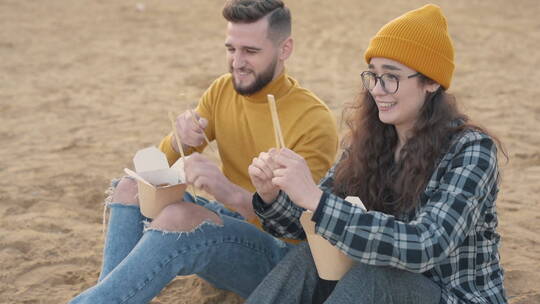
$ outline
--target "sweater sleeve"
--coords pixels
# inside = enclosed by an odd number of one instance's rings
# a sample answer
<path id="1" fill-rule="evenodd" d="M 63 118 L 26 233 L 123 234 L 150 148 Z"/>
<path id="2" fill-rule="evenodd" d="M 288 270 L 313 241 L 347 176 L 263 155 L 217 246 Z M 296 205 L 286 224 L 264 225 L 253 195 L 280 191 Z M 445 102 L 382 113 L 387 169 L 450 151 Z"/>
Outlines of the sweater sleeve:
<path id="1" fill-rule="evenodd" d="M 195 111 L 200 116 L 208 120 L 208 125 L 204 132 L 210 141 L 215 139 L 214 128 L 214 106 L 220 91 L 221 86 L 223 81 L 223 77 L 220 77 L 212 83 L 212 84 L 201 97 Z M 178 158 L 180 158 L 180 153 L 175 151 L 172 146 L 172 139 L 173 135 L 171 131 L 169 134 L 162 139 L 158 147 L 165 154 L 170 165 L 174 164 Z M 188 155 L 194 152 L 202 152 L 206 146 L 206 142 L 202 145 L 197 147 L 191 147 L 183 152 Z"/>
<path id="2" fill-rule="evenodd" d="M 313 180 L 318 183 L 335 161 L 335 156 L 337 152 L 338 144 L 338 139 L 336 125 L 335 121 L 329 109 L 322 110 L 318 109 L 313 111 L 308 115 L 304 115 L 305 119 L 297 125 L 303 128 L 302 136 L 294 146 L 293 150 L 304 158 L 312 174 Z"/>

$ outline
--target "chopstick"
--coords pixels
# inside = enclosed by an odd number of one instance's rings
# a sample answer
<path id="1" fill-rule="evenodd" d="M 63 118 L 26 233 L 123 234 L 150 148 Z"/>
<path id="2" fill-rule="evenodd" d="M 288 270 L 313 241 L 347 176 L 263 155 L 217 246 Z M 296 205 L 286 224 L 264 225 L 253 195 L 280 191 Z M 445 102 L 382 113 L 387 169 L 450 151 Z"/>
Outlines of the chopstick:
<path id="1" fill-rule="evenodd" d="M 188 110 L 190 111 L 193 123 L 199 127 L 202 131 L 202 133 L 204 137 L 205 142 L 206 142 L 208 147 L 213 151 L 211 152 L 215 152 L 215 151 L 211 145 L 210 146 L 210 142 L 204 131 L 198 121 L 195 117 L 195 113 L 193 109 Z"/>
<path id="2" fill-rule="evenodd" d="M 286 147 L 284 141 L 284 140 L 281 129 L 278 115 L 277 110 L 277 108 L 274 96 L 272 94 L 268 94 L 267 97 L 270 109 L 274 131 L 275 139 L 277 148 L 284 148 Z"/>
<path id="3" fill-rule="evenodd" d="M 176 141 L 182 158 L 185 158 L 185 155 L 183 150 L 182 143 L 180 140 L 179 135 L 178 135 L 175 123 L 175 118 L 172 112 L 170 111 L 169 110 L 168 114 L 171 124 Z"/>
<path id="4" fill-rule="evenodd" d="M 170 111 L 169 110 L 168 114 L 173 130 L 173 132 L 177 142 L 181 156 L 184 160 L 185 162 L 185 155 L 183 149 L 182 144 L 179 137 L 176 127 L 175 122 L 175 118 L 172 112 Z M 192 184 L 191 188 L 194 195 L 196 197 L 198 196 L 197 192 L 194 186 Z"/>
<path id="5" fill-rule="evenodd" d="M 124 172 L 129 176 L 145 184 L 152 186 L 150 183 L 143 179 L 140 175 L 133 171 L 128 168 L 124 168 Z"/>

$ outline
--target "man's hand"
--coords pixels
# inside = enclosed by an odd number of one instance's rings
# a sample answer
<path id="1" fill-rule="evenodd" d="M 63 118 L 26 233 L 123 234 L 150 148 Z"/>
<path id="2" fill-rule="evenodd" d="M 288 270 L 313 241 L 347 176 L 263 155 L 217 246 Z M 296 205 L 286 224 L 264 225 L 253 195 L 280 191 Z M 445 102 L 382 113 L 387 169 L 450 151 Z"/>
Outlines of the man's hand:
<path id="1" fill-rule="evenodd" d="M 186 175 L 186 181 L 187 183 L 205 191 L 214 196 L 219 202 L 222 194 L 231 183 L 223 174 L 216 164 L 199 153 L 194 153 L 185 158 L 184 167 Z"/>
<path id="2" fill-rule="evenodd" d="M 185 158 L 184 168 L 186 176 L 186 182 L 210 194 L 218 201 L 226 205 L 235 209 L 247 219 L 254 217 L 253 209 L 251 203 L 251 194 L 246 190 L 228 180 L 223 174 L 216 164 L 199 153 L 194 153 Z"/>
<path id="3" fill-rule="evenodd" d="M 279 194 L 279 188 L 272 182 L 273 176 L 274 178 L 273 170 L 278 168 L 278 166 L 273 159 L 277 152 L 273 147 L 267 152 L 261 152 L 258 157 L 254 158 L 251 165 L 248 168 L 248 172 L 253 185 L 255 186 L 257 192 L 264 202 L 269 203 L 273 202 Z"/>
<path id="4" fill-rule="evenodd" d="M 186 149 L 190 147 L 196 147 L 202 145 L 204 142 L 204 131 L 208 124 L 208 122 L 205 118 L 201 118 L 194 110 L 189 110 L 177 116 L 175 123 L 176 129 L 182 143 L 183 149 Z M 179 152 L 178 145 L 175 136 L 172 136 L 172 146 L 175 151 Z"/>

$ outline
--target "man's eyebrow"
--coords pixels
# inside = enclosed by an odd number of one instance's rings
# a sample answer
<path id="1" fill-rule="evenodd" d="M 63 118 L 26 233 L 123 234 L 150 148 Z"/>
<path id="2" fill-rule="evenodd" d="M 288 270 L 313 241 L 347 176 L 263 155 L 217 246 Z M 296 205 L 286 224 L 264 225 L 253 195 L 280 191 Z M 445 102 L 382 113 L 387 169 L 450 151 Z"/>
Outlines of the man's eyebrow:
<path id="1" fill-rule="evenodd" d="M 262 48 L 251 46 L 244 46 L 240 48 L 245 49 L 246 49 L 258 51 L 262 50 Z M 225 47 L 235 48 L 229 43 L 225 43 Z"/>

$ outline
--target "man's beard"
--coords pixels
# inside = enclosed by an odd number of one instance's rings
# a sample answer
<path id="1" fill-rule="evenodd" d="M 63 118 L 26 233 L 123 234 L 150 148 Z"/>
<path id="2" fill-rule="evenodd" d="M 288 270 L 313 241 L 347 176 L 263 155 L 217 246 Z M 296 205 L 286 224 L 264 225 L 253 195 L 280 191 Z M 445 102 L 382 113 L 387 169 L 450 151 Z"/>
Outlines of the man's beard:
<path id="1" fill-rule="evenodd" d="M 263 71 L 255 77 L 255 81 L 250 85 L 246 87 L 239 87 L 237 84 L 236 79 L 234 79 L 234 75 L 232 65 L 229 70 L 233 77 L 233 84 L 235 89 L 238 94 L 246 96 L 254 94 L 263 89 L 266 85 L 272 81 L 277 63 L 277 59 L 274 59 L 270 65 Z"/>

